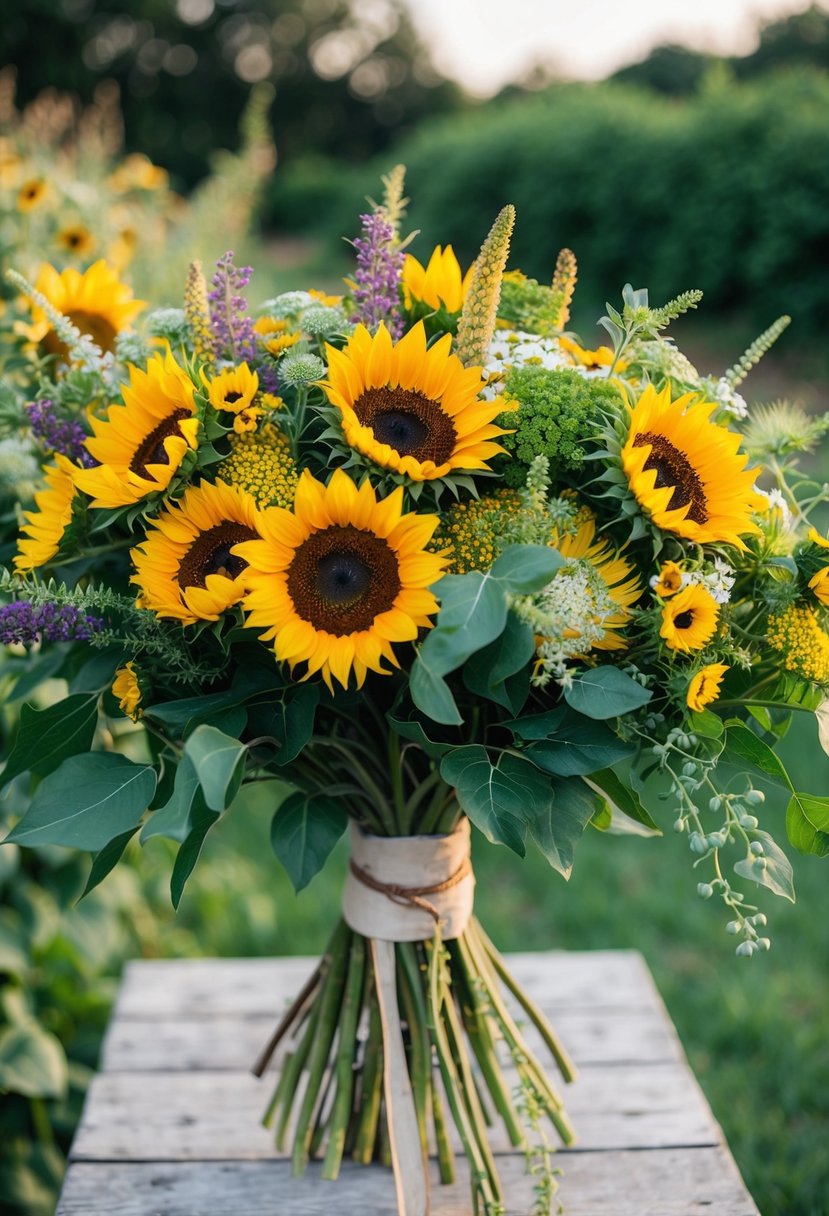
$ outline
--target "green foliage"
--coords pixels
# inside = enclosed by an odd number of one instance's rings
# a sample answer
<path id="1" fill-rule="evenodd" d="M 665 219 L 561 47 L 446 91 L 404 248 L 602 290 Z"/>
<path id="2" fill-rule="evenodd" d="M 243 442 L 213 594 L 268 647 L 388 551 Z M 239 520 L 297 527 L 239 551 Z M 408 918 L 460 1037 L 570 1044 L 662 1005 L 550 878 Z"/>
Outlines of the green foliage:
<path id="1" fill-rule="evenodd" d="M 519 487 L 525 483 L 529 465 L 538 456 L 546 456 L 554 472 L 578 468 L 584 460 L 586 442 L 595 435 L 602 408 L 618 401 L 618 392 L 604 380 L 587 380 L 574 371 L 549 369 L 526 365 L 512 369 L 506 377 L 505 388 L 506 397 L 518 403 L 518 408 L 505 411 L 498 419 L 498 424 L 514 432 L 501 437 L 500 442 L 513 458 L 503 468 L 506 484 Z"/>
<path id="2" fill-rule="evenodd" d="M 296 891 L 302 890 L 323 867 L 328 857 L 347 826 L 347 815 L 341 802 L 334 797 L 322 795 L 311 796 L 296 792 L 288 797 L 275 812 L 271 827 L 271 844 L 274 852 L 284 866 Z"/>
<path id="3" fill-rule="evenodd" d="M 564 691 L 564 698 L 575 711 L 592 719 L 605 720 L 630 713 L 651 701 L 652 693 L 629 675 L 614 666 L 605 666 L 588 670 L 584 674 L 575 677 Z"/>
<path id="4" fill-rule="evenodd" d="M 500 302 L 498 312 L 499 320 L 507 323 L 514 329 L 548 337 L 558 331 L 563 300 L 561 292 L 554 292 L 552 288 L 541 284 L 537 280 L 520 276 L 507 275 L 502 282 Z"/>

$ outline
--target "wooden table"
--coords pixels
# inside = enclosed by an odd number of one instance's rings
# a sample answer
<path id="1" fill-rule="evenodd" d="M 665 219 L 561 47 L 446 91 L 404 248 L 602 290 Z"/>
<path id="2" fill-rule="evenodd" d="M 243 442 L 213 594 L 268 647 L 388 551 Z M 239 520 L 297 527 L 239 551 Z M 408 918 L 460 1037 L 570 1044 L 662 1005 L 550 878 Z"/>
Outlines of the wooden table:
<path id="1" fill-rule="evenodd" d="M 293 1179 L 289 1162 L 280 1158 L 259 1120 L 272 1090 L 273 1073 L 260 1083 L 248 1071 L 285 1004 L 311 971 L 313 959 L 153 961 L 129 963 L 103 1050 L 102 1070 L 93 1082 L 75 1139 L 57 1216 L 323 1216 L 395 1216 L 391 1171 L 345 1163 L 337 1183 L 323 1182 L 315 1165 L 303 1180 Z M 563 1173 L 560 1195 L 568 1216 L 759 1216 L 688 1064 L 642 956 L 632 951 L 529 953 L 510 956 L 511 968 L 552 1020 L 581 1070 L 580 1080 L 566 1091 L 567 1105 L 580 1137 L 578 1146 L 557 1156 Z M 494 1137 L 510 1216 L 525 1216 L 532 1208 L 531 1187 L 523 1172 L 523 1157 Z M 468 1216 L 470 1206 L 465 1177 L 450 1187 L 433 1187 L 433 1216 Z"/>

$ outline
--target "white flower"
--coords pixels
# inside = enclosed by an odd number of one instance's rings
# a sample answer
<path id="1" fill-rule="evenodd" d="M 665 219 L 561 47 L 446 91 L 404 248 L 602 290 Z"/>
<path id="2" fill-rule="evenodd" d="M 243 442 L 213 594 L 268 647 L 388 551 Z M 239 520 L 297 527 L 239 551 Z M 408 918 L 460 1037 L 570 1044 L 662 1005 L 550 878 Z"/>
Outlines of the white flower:
<path id="1" fill-rule="evenodd" d="M 748 405 L 744 398 L 736 391 L 724 376 L 715 381 L 713 377 L 708 377 L 701 382 L 701 387 L 706 395 L 719 406 L 721 410 L 738 419 L 742 419 L 748 416 Z"/>
<path id="2" fill-rule="evenodd" d="M 734 569 L 726 562 L 718 557 L 713 560 L 713 568 L 682 574 L 682 587 L 692 583 L 702 585 L 719 605 L 729 602 L 735 579 Z"/>
<path id="3" fill-rule="evenodd" d="M 306 291 L 297 290 L 283 293 L 264 302 L 259 311 L 262 315 L 271 316 L 277 319 L 282 319 L 294 316 L 303 310 L 318 302 Z"/>
<path id="4" fill-rule="evenodd" d="M 521 331 L 509 330 L 498 330 L 490 345 L 484 371 L 487 378 L 497 382 L 484 389 L 483 396 L 488 399 L 493 399 L 499 391 L 500 383 L 513 367 L 529 364 L 552 369 L 570 368 L 569 363 L 560 348 L 556 338 L 546 338 Z"/>
<path id="5" fill-rule="evenodd" d="M 774 512 L 779 512 L 783 526 L 786 530 L 790 527 L 792 520 L 791 510 L 781 490 L 775 487 L 767 491 L 755 484 L 754 492 L 766 499 L 767 504 L 766 513 L 770 515 Z"/>

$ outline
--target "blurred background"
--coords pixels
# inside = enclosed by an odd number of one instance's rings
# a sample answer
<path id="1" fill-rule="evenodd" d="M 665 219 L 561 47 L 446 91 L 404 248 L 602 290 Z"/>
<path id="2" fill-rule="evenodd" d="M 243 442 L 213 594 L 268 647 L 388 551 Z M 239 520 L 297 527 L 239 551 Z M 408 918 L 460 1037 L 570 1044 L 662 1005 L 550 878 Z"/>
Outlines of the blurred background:
<path id="1" fill-rule="evenodd" d="M 829 7 L 790 0 L 695 0 L 694 5 L 586 0 L 568 7 L 548 0 L 108 0 L 25 0 L 2 13 L 0 47 L 0 189 L 14 170 L 14 190 L 60 178 L 60 213 L 71 213 L 90 242 L 113 258 L 155 304 L 178 305 L 187 257 L 214 259 L 231 244 L 255 267 L 252 300 L 297 286 L 337 289 L 362 205 L 394 163 L 406 163 L 414 253 L 451 241 L 465 267 L 504 202 L 516 203 L 518 220 L 512 264 L 544 280 L 561 245 L 573 248 L 580 263 L 574 326 L 590 344 L 596 317 L 629 280 L 659 303 L 692 286 L 705 291 L 702 309 L 676 324 L 676 340 L 702 372 L 720 372 L 780 313 L 794 323 L 744 386 L 750 401 L 790 398 L 823 413 L 829 384 Z M 478 847 L 479 911 L 501 948 L 637 947 L 648 959 L 698 1075 L 764 1216 L 829 1215 L 829 1001 L 828 862 L 794 857 L 799 903 L 769 908 L 772 955 L 738 961 L 716 909 L 699 901 L 685 839 L 642 840 L 589 833 L 568 886 L 538 860 Z M 254 954 L 319 951 L 337 911 L 342 855 L 297 900 L 270 853 L 268 830 L 274 790 L 242 797 L 213 833 L 177 916 L 169 909 L 167 844 L 157 838 L 78 905 L 89 861 L 60 850 L 0 851 L 0 1035 L 23 1002 L 43 1029 L 42 1051 L 8 1080 L 0 1104 L 0 1212 L 49 1216 L 123 960 L 131 955 Z M 17 221 L 0 221 L 0 262 L 46 256 L 48 226 L 17 196 Z M 789 732 L 784 757 L 802 786 L 829 785 L 829 764 L 809 718 Z M 118 195 L 99 227 L 87 214 L 92 183 Z M 782 836 L 782 806 L 770 795 L 766 810 Z M 826 449 L 814 459 L 814 474 L 827 477 Z M 5 706 L 1 735 L 11 731 L 14 712 Z"/>

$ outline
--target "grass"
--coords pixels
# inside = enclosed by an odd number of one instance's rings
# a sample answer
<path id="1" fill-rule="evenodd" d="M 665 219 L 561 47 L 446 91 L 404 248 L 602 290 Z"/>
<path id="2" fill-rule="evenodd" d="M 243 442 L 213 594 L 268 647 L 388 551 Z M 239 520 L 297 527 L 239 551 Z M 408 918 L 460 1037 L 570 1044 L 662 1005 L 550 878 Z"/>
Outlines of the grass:
<path id="1" fill-rule="evenodd" d="M 827 863 L 814 858 L 794 858 L 799 900 L 794 906 L 768 896 L 760 901 L 768 915 L 773 951 L 750 960 L 735 958 L 721 907 L 696 897 L 696 877 L 685 842 L 670 831 L 661 839 L 606 836 L 590 830 L 579 847 L 573 876 L 567 884 L 536 854 L 522 859 L 476 839 L 477 911 L 501 949 L 638 948 L 647 958 L 691 1061 L 763 1216 L 828 1216 L 829 1160 L 826 1135 L 829 1118 L 829 940 L 825 927 Z M 167 868 L 162 842 L 149 857 L 148 881 L 160 920 L 146 925 L 148 950 L 164 954 L 288 954 L 320 951 L 338 911 L 346 854 L 339 848 L 324 872 L 298 898 L 270 853 L 268 832 L 273 793 L 261 788 L 242 799 L 215 831 L 176 918 L 164 911 Z M 819 789 L 829 784 L 829 760 L 818 748 L 814 723 L 806 718 L 784 743 L 785 758 L 799 787 Z M 767 800 L 764 811 L 774 836 L 784 840 L 783 803 L 779 796 Z M 662 817 L 667 824 L 673 819 L 668 806 Z"/>

